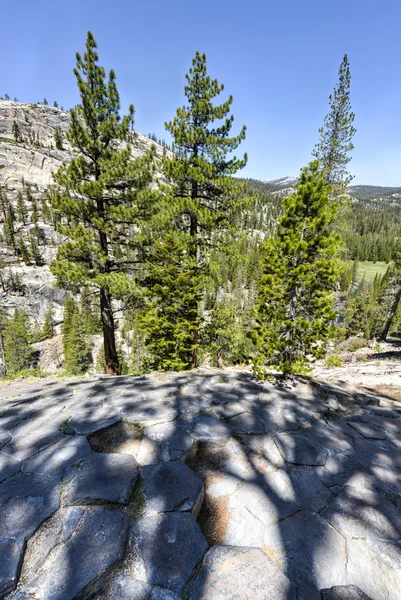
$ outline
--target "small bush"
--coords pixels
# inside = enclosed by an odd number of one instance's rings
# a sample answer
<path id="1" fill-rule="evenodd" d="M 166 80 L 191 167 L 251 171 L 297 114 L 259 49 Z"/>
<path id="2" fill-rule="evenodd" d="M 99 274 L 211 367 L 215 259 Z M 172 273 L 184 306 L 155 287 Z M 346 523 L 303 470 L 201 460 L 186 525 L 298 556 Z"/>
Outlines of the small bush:
<path id="1" fill-rule="evenodd" d="M 342 361 L 341 357 L 337 354 L 330 354 L 326 359 L 326 365 L 329 367 L 341 367 L 342 365 Z"/>
<path id="2" fill-rule="evenodd" d="M 358 350 L 367 346 L 369 342 L 365 338 L 359 337 L 352 337 L 337 346 L 337 351 L 346 352 L 354 352 Z"/>

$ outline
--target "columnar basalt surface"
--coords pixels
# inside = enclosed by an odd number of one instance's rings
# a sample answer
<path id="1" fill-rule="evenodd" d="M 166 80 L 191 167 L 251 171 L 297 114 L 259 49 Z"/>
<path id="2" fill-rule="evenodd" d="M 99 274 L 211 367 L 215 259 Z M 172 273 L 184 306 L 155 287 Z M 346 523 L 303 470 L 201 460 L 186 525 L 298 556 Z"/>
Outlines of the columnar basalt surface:
<path id="1" fill-rule="evenodd" d="M 398 600 L 401 587 L 401 405 L 386 398 L 345 393 L 339 385 L 323 386 L 306 382 L 284 386 L 271 383 L 259 384 L 243 373 L 220 375 L 198 373 L 143 377 L 99 377 L 78 381 L 11 384 L 0 389 L 0 556 L 0 596 L 20 600 L 127 599 L 156 600 L 250 600 L 254 598 L 332 600 Z"/>

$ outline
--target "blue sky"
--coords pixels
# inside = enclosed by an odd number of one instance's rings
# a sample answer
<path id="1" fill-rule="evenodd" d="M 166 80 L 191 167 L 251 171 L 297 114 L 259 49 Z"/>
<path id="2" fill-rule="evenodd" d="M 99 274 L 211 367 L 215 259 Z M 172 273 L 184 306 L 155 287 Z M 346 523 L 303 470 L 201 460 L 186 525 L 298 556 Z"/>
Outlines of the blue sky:
<path id="1" fill-rule="evenodd" d="M 207 54 L 210 74 L 225 84 L 225 92 L 234 96 L 233 111 L 237 128 L 246 123 L 249 132 L 242 148 L 249 153 L 249 162 L 243 175 L 265 180 L 298 174 L 300 168 L 308 162 L 328 105 L 328 98 L 337 80 L 338 69 L 344 53 L 348 53 L 352 76 L 352 103 L 356 118 L 357 133 L 351 166 L 356 184 L 401 185 L 401 46 L 399 42 L 399 25 L 401 21 L 401 2 L 397 0 L 275 0 L 198 0 L 130 0 L 66 0 L 62 2 L 20 0 L 2 5 L 2 52 L 0 76 L 0 95 L 6 93 L 23 101 L 33 102 L 44 97 L 70 108 L 78 100 L 74 76 L 75 51 L 83 51 L 87 29 L 92 30 L 98 42 L 101 65 L 116 70 L 118 87 L 125 107 L 132 101 L 136 108 L 136 129 L 143 133 L 153 132 L 164 137 L 164 122 L 172 117 L 177 107 L 183 103 L 184 76 L 197 49 Z"/>

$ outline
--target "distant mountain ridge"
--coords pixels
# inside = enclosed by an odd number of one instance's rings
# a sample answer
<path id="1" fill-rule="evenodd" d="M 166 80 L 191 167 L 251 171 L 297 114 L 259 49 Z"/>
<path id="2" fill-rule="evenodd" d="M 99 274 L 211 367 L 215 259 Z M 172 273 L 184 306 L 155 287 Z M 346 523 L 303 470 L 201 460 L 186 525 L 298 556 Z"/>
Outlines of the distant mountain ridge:
<path id="1" fill-rule="evenodd" d="M 351 197 L 360 200 L 378 200 L 387 198 L 390 200 L 401 201 L 401 187 L 365 185 L 353 185 L 348 187 L 348 190 Z M 288 176 L 277 179 L 269 180 L 264 182 L 273 193 L 278 193 L 282 194 L 287 193 L 292 193 L 295 189 L 295 185 L 298 181 L 297 177 Z"/>

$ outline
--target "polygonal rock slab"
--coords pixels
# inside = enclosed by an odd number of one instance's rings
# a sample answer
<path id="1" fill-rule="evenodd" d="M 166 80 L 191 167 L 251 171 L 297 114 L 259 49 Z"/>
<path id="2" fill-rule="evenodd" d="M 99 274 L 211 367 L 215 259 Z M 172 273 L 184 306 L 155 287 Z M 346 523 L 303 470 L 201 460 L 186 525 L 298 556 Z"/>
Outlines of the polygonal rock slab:
<path id="1" fill-rule="evenodd" d="M 232 430 L 230 426 L 222 421 L 214 415 L 209 413 L 200 413 L 188 413 L 181 418 L 179 424 L 197 440 L 203 442 L 220 442 L 226 440 L 231 434 Z"/>
<path id="2" fill-rule="evenodd" d="M 365 538 L 375 538 L 389 541 L 401 539 L 401 514 L 390 500 L 375 491 L 351 485 L 346 485 L 328 507 L 322 512 L 322 516 L 327 519 L 344 537 Z"/>
<path id="3" fill-rule="evenodd" d="M 163 587 L 180 594 L 208 547 L 205 539 L 191 514 L 185 513 L 170 513 L 162 515 L 134 520 L 130 537 L 130 543 L 131 551 L 126 562 L 134 577 L 139 580 L 158 586 Z"/>
<path id="4" fill-rule="evenodd" d="M 156 463 L 163 461 L 178 460 L 186 460 L 188 457 L 195 443 L 194 438 L 185 431 L 181 429 L 173 422 L 153 425 L 146 428 L 143 437 L 138 453 L 136 457 L 140 465 L 146 465 Z"/>
<path id="5" fill-rule="evenodd" d="M 137 423 L 145 425 L 150 425 L 154 424 L 171 422 L 175 420 L 178 414 L 176 409 L 173 404 L 167 401 L 154 400 L 147 399 L 139 402 L 133 402 L 122 406 L 122 416 L 123 420 L 132 423 Z"/>
<path id="6" fill-rule="evenodd" d="M 58 491 L 59 479 L 51 476 L 20 473 L 0 485 L 0 536 L 27 540 L 34 533 L 41 523 L 55 512 L 59 506 L 59 495 Z"/>
<path id="7" fill-rule="evenodd" d="M 102 406 L 92 406 L 84 410 L 80 408 L 74 411 L 72 418 L 68 422 L 68 428 L 72 433 L 79 434 L 88 435 L 112 425 L 121 420 L 120 411 L 106 406 Z"/>
<path id="8" fill-rule="evenodd" d="M 101 595 L 97 596 L 96 600 L 177 600 L 181 600 L 181 596 L 169 590 L 160 587 L 152 586 L 144 582 L 139 581 L 127 575 L 118 575 L 111 583 Z"/>
<path id="9" fill-rule="evenodd" d="M 354 429 L 361 435 L 365 438 L 372 439 L 386 439 L 384 432 L 379 428 L 374 425 L 369 423 L 348 421 L 348 424 Z"/>
<path id="10" fill-rule="evenodd" d="M 22 591 L 42 600 L 72 600 L 78 597 L 89 598 L 103 587 L 107 578 L 123 557 L 126 543 L 128 522 L 121 509 L 106 510 L 102 507 L 87 509 L 80 507 L 63 508 L 39 530 L 28 544 L 21 575 Z"/>
<path id="11" fill-rule="evenodd" d="M 0 431 L 0 450 L 10 441 L 12 437 L 9 433 L 4 431 Z"/>
<path id="12" fill-rule="evenodd" d="M 401 455 L 400 450 L 389 443 L 379 440 L 372 440 L 360 439 L 355 441 L 356 448 L 358 456 L 361 462 L 368 465 L 378 465 L 393 469 L 397 469 L 401 468 Z"/>
<path id="13" fill-rule="evenodd" d="M 347 559 L 345 539 L 324 519 L 319 515 L 310 511 L 302 510 L 265 530 L 263 548 L 266 553 L 276 564 L 280 569 L 284 570 L 297 588 L 300 598 L 319 598 L 319 589 L 348 583 L 346 567 Z"/>
<path id="14" fill-rule="evenodd" d="M 296 600 L 295 589 L 291 583 L 269 558 L 260 549 L 222 546 L 213 546 L 206 555 L 201 568 L 194 582 L 190 595 L 190 600 L 232 600 L 236 599 L 249 600 Z"/>
<path id="15" fill-rule="evenodd" d="M 64 436 L 58 429 L 58 423 L 53 423 L 52 421 L 41 423 L 39 419 L 32 419 L 27 422 L 23 421 L 12 429 L 12 439 L 2 447 L 2 452 L 9 455 L 18 460 L 23 461 L 50 445 L 60 440 Z"/>
<path id="16" fill-rule="evenodd" d="M 328 452 L 319 444 L 311 440 L 304 436 L 293 434 L 281 434 L 276 437 L 276 443 L 286 463 L 298 465 L 311 466 L 315 466 L 324 465 L 328 456 Z"/>
<path id="17" fill-rule="evenodd" d="M 285 518 L 299 510 L 301 506 L 296 495 L 292 482 L 287 472 L 282 469 L 278 471 L 274 472 L 258 477 L 256 481 L 250 482 L 244 482 L 240 488 L 234 495 L 245 508 L 264 525 L 269 525 Z"/>
<path id="18" fill-rule="evenodd" d="M 341 453 L 354 453 L 354 446 L 350 437 L 337 429 L 327 425 L 324 421 L 320 420 L 313 423 L 313 424 L 305 433 L 306 437 L 310 440 L 315 442 L 327 450 L 336 454 Z"/>
<path id="19" fill-rule="evenodd" d="M 4 538 L 0 537 L 0 555 L 1 559 L 0 564 L 0 597 L 2 598 L 13 590 L 17 584 L 20 567 L 22 560 L 25 543 L 22 539 L 8 538 Z"/>
<path id="20" fill-rule="evenodd" d="M 94 454 L 87 459 L 73 467 L 71 471 L 72 477 L 63 493 L 63 505 L 81 505 L 100 504 L 109 502 L 127 504 L 132 490 L 139 475 L 139 467 L 133 456 L 126 454 Z"/>
<path id="21" fill-rule="evenodd" d="M 0 483 L 2 482 L 12 475 L 18 473 L 21 467 L 21 462 L 8 455 L 4 454 L 0 452 Z"/>
<path id="22" fill-rule="evenodd" d="M 74 463 L 92 453 L 91 449 L 85 436 L 66 436 L 65 438 L 35 455 L 23 463 L 22 470 L 24 472 L 45 474 L 59 476 L 63 476 Z"/>
<path id="23" fill-rule="evenodd" d="M 375 600 L 396 600 L 400 597 L 401 583 L 401 542 L 397 541 L 390 542 L 384 539 L 360 538 L 350 538 L 347 542 L 348 565 L 347 563 L 348 580 L 365 592 L 367 596 Z"/>
<path id="24" fill-rule="evenodd" d="M 196 518 L 199 512 L 203 498 L 203 481 L 184 463 L 179 461 L 177 462 L 166 462 L 155 465 L 146 466 L 142 469 L 143 481 L 143 485 L 142 492 L 145 503 L 145 515 L 153 515 L 165 512 L 178 511 L 190 511 Z"/>
<path id="25" fill-rule="evenodd" d="M 266 428 L 264 424 L 254 415 L 249 412 L 241 412 L 243 413 L 233 417 L 229 422 L 236 432 L 248 434 L 266 434 Z"/>
<path id="26" fill-rule="evenodd" d="M 326 590 L 321 590 L 322 600 L 371 600 L 368 596 L 357 587 L 353 585 L 348 586 L 335 586 L 330 589 Z"/>

